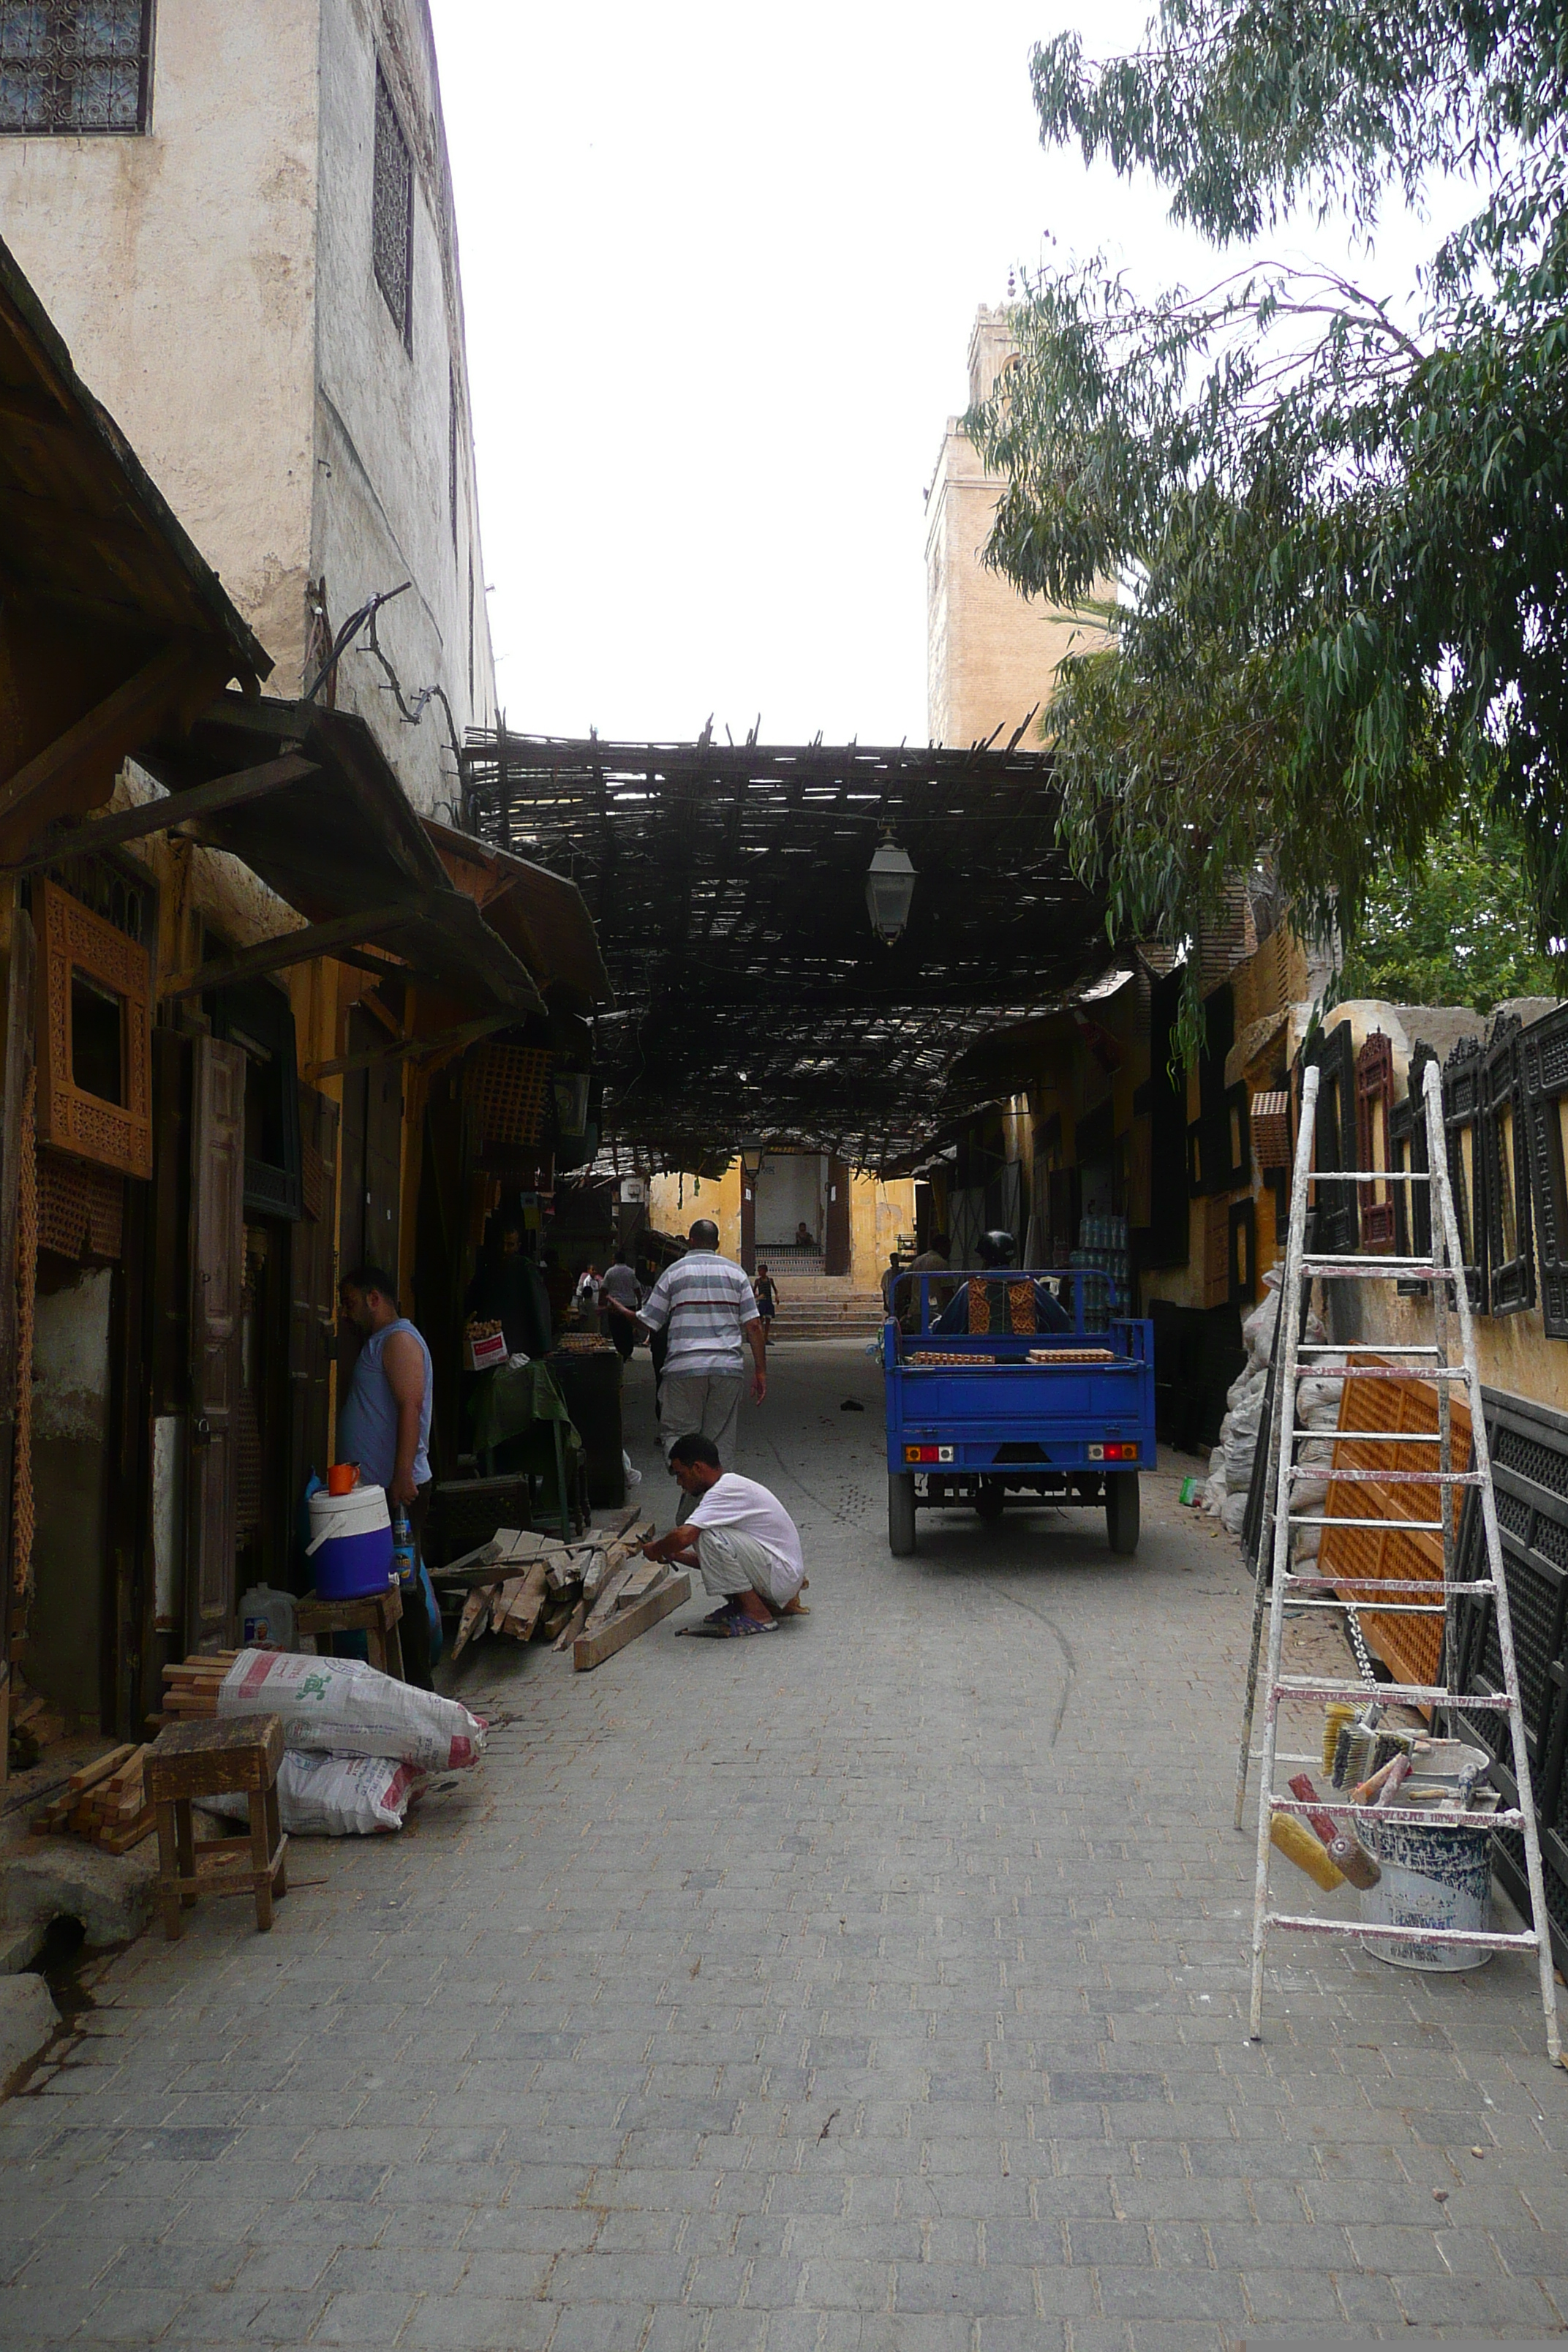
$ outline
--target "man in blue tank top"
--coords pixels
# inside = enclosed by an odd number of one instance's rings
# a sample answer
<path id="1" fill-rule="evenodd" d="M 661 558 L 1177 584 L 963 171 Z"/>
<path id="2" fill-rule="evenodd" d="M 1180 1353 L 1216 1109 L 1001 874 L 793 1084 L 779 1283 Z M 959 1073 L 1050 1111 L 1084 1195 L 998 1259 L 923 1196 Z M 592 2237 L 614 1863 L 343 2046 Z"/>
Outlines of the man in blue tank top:
<path id="1" fill-rule="evenodd" d="M 430 1352 L 419 1330 L 399 1314 L 395 1279 L 383 1269 L 367 1264 L 344 1276 L 339 1287 L 342 1313 L 364 1339 L 339 1415 L 337 1459 L 359 1465 L 361 1483 L 384 1486 L 391 1511 L 405 1510 L 420 1550 L 431 1479 L 428 1451 L 433 1382 Z M 405 1591 L 400 1632 L 406 1680 L 418 1687 L 430 1689 L 429 1633 L 422 1591 Z"/>

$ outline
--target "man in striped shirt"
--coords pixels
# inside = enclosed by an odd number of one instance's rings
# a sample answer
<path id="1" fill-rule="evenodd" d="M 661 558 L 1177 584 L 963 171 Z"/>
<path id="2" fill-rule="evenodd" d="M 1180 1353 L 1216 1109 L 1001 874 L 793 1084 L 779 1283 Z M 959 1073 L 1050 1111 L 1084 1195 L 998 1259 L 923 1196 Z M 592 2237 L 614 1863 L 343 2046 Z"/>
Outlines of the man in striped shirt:
<path id="1" fill-rule="evenodd" d="M 718 1255 L 719 1229 L 710 1220 L 700 1220 L 689 1230 L 688 1253 L 665 1270 L 639 1310 L 638 1321 L 650 1336 L 668 1327 L 668 1344 L 659 1403 L 660 1435 L 667 1459 L 678 1437 L 699 1433 L 712 1440 L 726 1470 L 734 1467 L 740 1394 L 747 1345 L 752 1357 L 752 1394 L 760 1405 L 766 1391 L 764 1332 L 750 1281 L 740 1265 Z M 695 1507 L 695 1498 L 683 1495 L 677 1520 L 684 1520 Z"/>

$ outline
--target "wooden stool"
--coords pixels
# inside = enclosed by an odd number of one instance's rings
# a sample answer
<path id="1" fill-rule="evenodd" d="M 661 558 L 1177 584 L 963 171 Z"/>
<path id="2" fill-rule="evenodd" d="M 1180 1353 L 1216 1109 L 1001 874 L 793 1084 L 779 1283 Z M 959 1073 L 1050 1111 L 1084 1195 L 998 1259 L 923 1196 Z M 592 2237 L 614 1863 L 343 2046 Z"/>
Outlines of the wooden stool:
<path id="1" fill-rule="evenodd" d="M 258 1930 L 268 1931 L 273 1924 L 273 1899 L 287 1895 L 286 1839 L 280 1831 L 276 1781 L 284 1749 L 282 1720 L 272 1715 L 229 1720 L 194 1720 L 166 1727 L 148 1752 L 143 1771 L 148 1800 L 155 1808 L 160 1862 L 159 1883 L 169 1941 L 181 1937 L 181 1907 L 194 1905 L 199 1893 L 226 1895 L 254 1892 Z M 248 1796 L 249 1856 L 236 1839 L 196 1849 L 194 1837 L 192 1799 L 240 1792 Z"/>
<path id="2" fill-rule="evenodd" d="M 321 1601 L 314 1592 L 306 1594 L 296 1606 L 296 1627 L 300 1636 L 363 1631 L 366 1635 L 370 1665 L 400 1680 L 405 1679 L 398 1624 L 404 1612 L 400 1588 L 390 1585 L 385 1591 L 346 1600 Z"/>

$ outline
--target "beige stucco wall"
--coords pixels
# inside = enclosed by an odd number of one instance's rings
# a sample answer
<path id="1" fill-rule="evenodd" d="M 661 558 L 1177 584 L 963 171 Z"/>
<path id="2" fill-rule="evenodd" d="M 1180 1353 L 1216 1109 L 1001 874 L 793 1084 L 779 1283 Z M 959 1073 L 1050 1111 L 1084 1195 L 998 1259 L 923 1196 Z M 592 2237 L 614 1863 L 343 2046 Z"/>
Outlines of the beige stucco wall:
<path id="1" fill-rule="evenodd" d="M 78 371 L 119 423 L 164 496 L 289 680 L 301 659 L 311 497 L 318 36 L 315 0 L 162 0 L 157 12 L 151 128 L 145 136 L 0 140 L 0 230 L 70 348 Z"/>
<path id="2" fill-rule="evenodd" d="M 493 667 L 485 605 L 453 203 L 426 0 L 161 0 L 156 15 L 150 127 L 144 136 L 0 140 L 0 228 L 69 345 L 79 373 L 110 411 L 277 665 L 266 690 L 293 697 L 305 684 L 310 583 L 322 582 L 333 629 L 374 592 L 414 584 L 380 619 L 380 636 L 409 703 L 432 686 L 446 694 L 457 732 L 495 716 Z M 412 334 L 406 350 L 375 281 L 371 257 L 375 63 L 380 54 L 398 106 L 415 171 Z M 416 804 L 429 810 L 456 793 L 449 730 L 438 699 L 407 724 L 372 658 L 355 649 L 339 666 L 337 701 L 366 718 Z M 448 487 L 448 428 L 453 375 L 459 401 L 458 509 L 454 529 Z"/>
<path id="3" fill-rule="evenodd" d="M 957 418 L 950 416 L 927 501 L 928 720 L 932 741 L 962 745 L 988 739 L 1000 729 L 1003 743 L 1051 698 L 1057 666 L 1067 653 L 1103 640 L 1092 624 L 1020 593 L 982 561 L 1003 482 L 986 472 Z M 969 358 L 971 404 L 988 397 L 1012 348 L 1005 310 L 981 308 L 972 337 Z M 1037 718 L 1024 740 L 1031 742 L 1038 726 Z"/>
<path id="4" fill-rule="evenodd" d="M 322 0 L 321 26 L 321 178 L 316 431 L 318 485 L 311 543 L 311 576 L 323 583 L 333 629 L 372 594 L 414 583 L 378 619 L 378 635 L 409 703 L 431 685 L 446 694 L 459 740 L 469 722 L 492 724 L 496 711 L 493 665 L 485 602 L 454 205 L 426 0 Z M 380 58 L 411 152 L 415 183 L 411 330 L 406 346 L 374 275 L 371 243 L 376 58 Z M 377 666 L 364 654 L 350 654 L 339 670 L 338 704 L 356 709 L 374 729 L 416 803 L 427 811 L 456 798 L 457 778 L 446 714 L 433 698 L 416 725 L 403 719 Z M 448 481 L 451 390 L 458 398 L 458 509 L 454 524 Z"/>
<path id="5" fill-rule="evenodd" d="M 911 1180 L 886 1182 L 859 1171 L 851 1176 L 851 1265 L 849 1286 L 875 1291 L 900 1234 L 912 1234 L 914 1228 L 914 1187 Z M 720 1252 L 739 1261 L 741 1246 L 741 1170 L 737 1160 L 720 1179 L 699 1179 L 689 1174 L 658 1174 L 650 1180 L 649 1221 L 658 1230 L 683 1235 L 699 1217 L 710 1217 L 720 1227 Z"/>

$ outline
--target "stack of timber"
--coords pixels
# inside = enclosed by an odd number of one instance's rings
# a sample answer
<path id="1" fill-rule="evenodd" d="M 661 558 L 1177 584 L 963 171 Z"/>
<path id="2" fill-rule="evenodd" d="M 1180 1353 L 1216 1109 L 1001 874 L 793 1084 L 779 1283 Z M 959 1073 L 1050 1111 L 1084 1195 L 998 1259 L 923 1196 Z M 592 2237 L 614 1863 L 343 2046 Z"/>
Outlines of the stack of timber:
<path id="1" fill-rule="evenodd" d="M 239 1654 L 234 1651 L 194 1654 L 182 1662 L 163 1667 L 163 1716 L 158 1719 L 160 1728 L 163 1723 L 216 1718 L 218 1689 Z"/>
<path id="2" fill-rule="evenodd" d="M 500 1529 L 489 1543 L 434 1574 L 437 1586 L 464 1592 L 453 1658 L 488 1632 L 517 1640 L 549 1639 L 559 1653 L 571 1648 L 578 1668 L 596 1664 L 650 1625 L 685 1597 L 685 1590 L 670 1597 L 676 1583 L 689 1589 L 686 1579 L 671 1579 L 663 1566 L 640 1560 L 640 1547 L 655 1531 L 651 1521 L 637 1523 L 635 1506 L 574 1543 L 535 1531 Z"/>
<path id="3" fill-rule="evenodd" d="M 68 1833 L 85 1838 L 112 1854 L 123 1854 L 148 1835 L 154 1827 L 154 1811 L 145 1797 L 143 1769 L 147 1748 L 121 1745 L 71 1775 L 61 1793 L 32 1819 L 31 1829 L 35 1834 Z"/>

